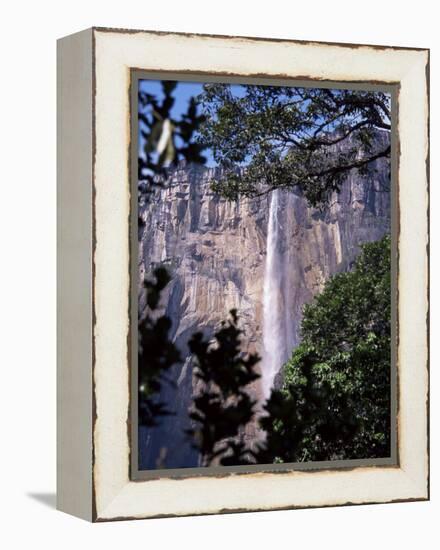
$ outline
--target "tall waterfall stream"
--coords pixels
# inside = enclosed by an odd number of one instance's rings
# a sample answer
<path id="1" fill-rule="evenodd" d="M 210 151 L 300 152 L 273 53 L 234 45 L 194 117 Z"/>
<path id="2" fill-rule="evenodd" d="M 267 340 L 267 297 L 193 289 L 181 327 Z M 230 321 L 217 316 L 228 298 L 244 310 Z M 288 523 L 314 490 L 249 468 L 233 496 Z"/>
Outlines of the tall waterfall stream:
<path id="1" fill-rule="evenodd" d="M 289 268 L 289 256 L 288 229 L 294 197 L 290 193 L 277 189 L 272 192 L 268 220 L 266 262 L 263 289 L 263 347 L 262 370 L 262 387 L 264 400 L 268 398 L 274 383 L 275 376 L 289 357 L 294 345 L 294 325 L 292 317 L 293 313 L 291 300 L 293 285 Z"/>

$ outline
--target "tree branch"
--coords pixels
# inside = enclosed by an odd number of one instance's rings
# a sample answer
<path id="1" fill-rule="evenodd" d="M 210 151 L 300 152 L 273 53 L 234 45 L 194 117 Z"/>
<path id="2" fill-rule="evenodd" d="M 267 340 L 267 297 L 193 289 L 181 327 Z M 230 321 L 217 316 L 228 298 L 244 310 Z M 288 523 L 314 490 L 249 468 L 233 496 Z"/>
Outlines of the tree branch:
<path id="1" fill-rule="evenodd" d="M 364 166 L 368 164 L 373 161 L 383 157 L 389 156 L 391 151 L 391 147 L 389 145 L 386 149 L 368 158 L 359 160 L 345 165 L 336 166 L 317 172 L 308 174 L 312 177 L 318 177 L 325 176 L 331 174 L 337 174 L 341 172 L 347 171 L 354 168 L 359 168 Z"/>

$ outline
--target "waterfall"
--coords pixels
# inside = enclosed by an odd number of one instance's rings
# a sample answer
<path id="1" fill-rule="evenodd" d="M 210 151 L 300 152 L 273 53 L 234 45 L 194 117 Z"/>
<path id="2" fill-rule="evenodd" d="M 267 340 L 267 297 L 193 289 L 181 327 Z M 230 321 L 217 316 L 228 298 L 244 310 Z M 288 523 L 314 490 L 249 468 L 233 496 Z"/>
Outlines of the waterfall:
<path id="1" fill-rule="evenodd" d="M 295 256 L 290 256 L 293 254 L 292 237 L 292 228 L 296 222 L 294 214 L 295 210 L 295 202 L 297 198 L 295 194 L 291 192 L 284 192 L 284 229 L 283 238 L 285 245 L 285 252 L 282 257 L 283 273 L 284 278 L 283 283 L 283 300 L 285 327 L 285 356 L 283 363 L 289 359 L 292 351 L 298 345 L 296 331 L 298 323 L 298 312 L 295 302 L 295 288 L 298 284 L 296 276 L 297 272 L 293 267 Z"/>
<path id="2" fill-rule="evenodd" d="M 272 192 L 269 213 L 267 236 L 266 262 L 263 291 L 263 349 L 262 372 L 262 383 L 263 395 L 265 399 L 269 397 L 275 376 L 287 358 L 287 354 L 291 350 L 287 350 L 286 331 L 288 323 L 287 315 L 290 308 L 285 307 L 286 292 L 287 288 L 286 281 L 286 261 L 281 249 L 282 238 L 285 237 L 283 223 L 286 219 L 282 198 L 281 191 L 277 189 Z"/>

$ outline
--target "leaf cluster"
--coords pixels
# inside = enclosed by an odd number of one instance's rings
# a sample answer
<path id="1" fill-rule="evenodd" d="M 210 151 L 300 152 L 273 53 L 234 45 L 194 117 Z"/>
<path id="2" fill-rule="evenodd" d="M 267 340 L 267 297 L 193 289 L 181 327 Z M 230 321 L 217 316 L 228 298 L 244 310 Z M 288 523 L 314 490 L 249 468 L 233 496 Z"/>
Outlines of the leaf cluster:
<path id="1" fill-rule="evenodd" d="M 139 336 L 138 369 L 138 401 L 139 423 L 150 427 L 157 426 L 161 417 L 174 414 L 160 396 L 163 383 L 174 385 L 173 380 L 166 376 L 171 367 L 181 362 L 180 352 L 170 338 L 171 321 L 167 315 L 154 316 L 154 312 L 158 309 L 162 292 L 171 279 L 165 268 L 161 266 L 154 269 L 154 279 L 145 281 L 144 285 L 147 293 L 147 301 L 149 312 L 144 319 L 140 320 L 138 330 Z"/>
<path id="2" fill-rule="evenodd" d="M 175 93 L 178 83 L 174 81 L 161 81 L 163 97 L 159 99 L 156 95 L 140 90 L 138 94 L 139 114 L 139 131 L 145 142 L 143 154 L 138 157 L 138 177 L 141 192 L 145 194 L 151 191 L 152 185 L 160 186 L 167 175 L 167 169 L 181 159 L 202 164 L 206 163 L 206 157 L 202 154 L 206 146 L 195 139 L 200 126 L 205 120 L 205 115 L 199 114 L 196 97 L 189 98 L 187 109 L 178 119 L 172 116 L 172 110 L 175 104 Z"/>
<path id="3" fill-rule="evenodd" d="M 201 384 L 201 389 L 194 399 L 190 417 L 196 425 L 187 432 L 202 457 L 203 465 L 207 466 L 218 460 L 222 465 L 246 463 L 248 450 L 239 437 L 241 432 L 253 417 L 255 402 L 248 394 L 247 387 L 260 377 L 254 368 L 260 359 L 257 354 L 243 355 L 240 349 L 240 336 L 242 332 L 238 327 L 238 318 L 236 310 L 231 310 L 229 321 L 223 322 L 220 329 L 215 333 L 213 341 L 207 340 L 202 333 L 196 333 L 189 342 L 189 347 L 196 360 L 195 377 Z"/>

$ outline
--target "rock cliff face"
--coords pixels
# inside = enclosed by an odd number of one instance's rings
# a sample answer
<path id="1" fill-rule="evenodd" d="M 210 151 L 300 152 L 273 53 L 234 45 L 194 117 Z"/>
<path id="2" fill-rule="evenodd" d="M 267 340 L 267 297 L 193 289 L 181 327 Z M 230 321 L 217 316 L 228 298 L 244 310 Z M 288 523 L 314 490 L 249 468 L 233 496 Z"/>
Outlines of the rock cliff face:
<path id="1" fill-rule="evenodd" d="M 165 261 L 174 276 L 163 297 L 164 308 L 172 321 L 172 336 L 184 355 L 188 356 L 187 341 L 197 329 L 210 335 L 233 307 L 238 310 L 244 332 L 243 351 L 258 352 L 263 358 L 264 304 L 264 281 L 266 275 L 267 237 L 271 196 L 229 202 L 212 193 L 210 187 L 216 168 L 181 165 L 172 173 L 166 186 L 156 191 L 147 205 L 140 207 L 140 215 L 144 222 L 139 234 L 139 312 L 142 317 L 145 311 L 145 298 L 140 283 L 155 265 Z M 360 244 L 379 239 L 390 230 L 390 200 L 387 161 L 379 160 L 367 175 L 350 174 L 339 194 L 333 194 L 328 209 L 324 212 L 309 208 L 305 199 L 294 192 L 281 192 L 278 199 L 276 255 L 282 261 L 283 307 L 287 315 L 286 355 L 299 343 L 302 306 L 321 290 L 326 280 L 336 272 L 347 269 L 358 254 Z M 189 425 L 187 415 L 194 387 L 191 361 L 188 357 L 183 366 L 176 368 L 172 374 L 177 383 L 177 390 L 165 389 L 165 398 L 170 400 L 177 414 L 166 419 L 159 428 L 139 430 L 139 464 L 141 469 L 190 467 L 198 464 L 197 454 L 185 440 L 184 431 Z M 260 380 L 252 390 L 262 399 L 263 391 Z"/>

